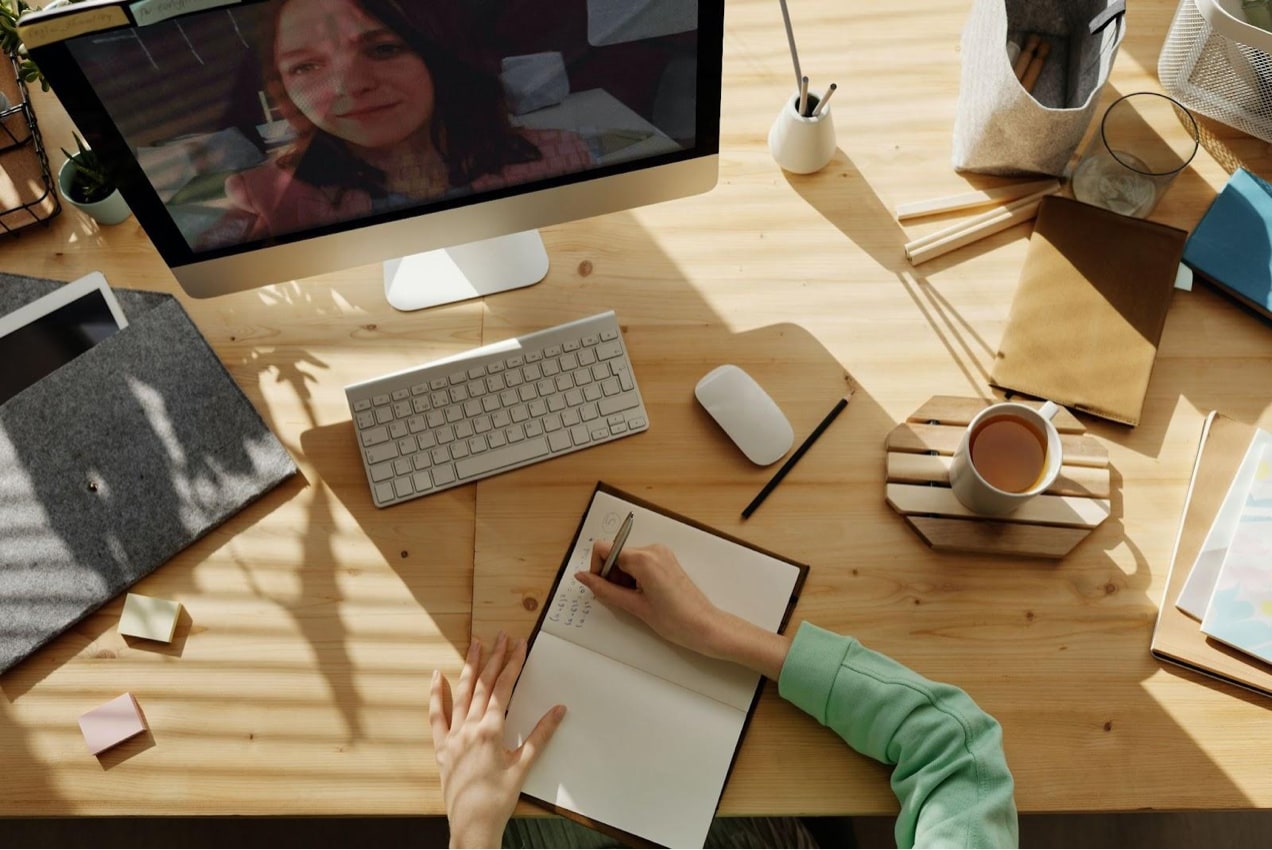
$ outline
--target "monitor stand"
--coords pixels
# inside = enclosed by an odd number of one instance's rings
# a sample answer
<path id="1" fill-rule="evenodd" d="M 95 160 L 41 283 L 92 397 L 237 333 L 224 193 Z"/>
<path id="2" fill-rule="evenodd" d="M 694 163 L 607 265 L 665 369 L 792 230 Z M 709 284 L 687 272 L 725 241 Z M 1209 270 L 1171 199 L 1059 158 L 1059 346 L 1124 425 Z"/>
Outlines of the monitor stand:
<path id="1" fill-rule="evenodd" d="M 390 305 L 401 311 L 411 311 L 480 297 L 537 283 L 546 276 L 549 265 L 546 249 L 537 230 L 532 230 L 407 256 L 384 262 L 385 295 Z"/>

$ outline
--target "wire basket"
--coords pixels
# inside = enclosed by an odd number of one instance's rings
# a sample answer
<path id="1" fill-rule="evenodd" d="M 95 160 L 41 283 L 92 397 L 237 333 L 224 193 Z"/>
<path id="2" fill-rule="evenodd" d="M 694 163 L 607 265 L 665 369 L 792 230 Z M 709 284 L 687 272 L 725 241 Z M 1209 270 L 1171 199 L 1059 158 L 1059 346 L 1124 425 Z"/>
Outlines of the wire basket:
<path id="1" fill-rule="evenodd" d="M 57 194 L 47 156 L 17 57 L 0 53 L 0 235 L 15 232 L 28 225 L 46 222 L 61 211 L 61 204 Z"/>
<path id="2" fill-rule="evenodd" d="M 1181 0 L 1167 35 L 1158 63 L 1158 76 L 1164 91 L 1192 110 L 1253 136 L 1272 143 L 1272 34 L 1246 22 L 1241 9 L 1241 0 Z"/>

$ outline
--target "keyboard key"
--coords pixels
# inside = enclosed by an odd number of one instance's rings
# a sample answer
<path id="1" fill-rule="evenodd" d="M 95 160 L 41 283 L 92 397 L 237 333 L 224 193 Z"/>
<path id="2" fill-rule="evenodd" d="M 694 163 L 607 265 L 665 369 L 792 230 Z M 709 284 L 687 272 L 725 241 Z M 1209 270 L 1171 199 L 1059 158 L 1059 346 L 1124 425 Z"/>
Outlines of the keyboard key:
<path id="1" fill-rule="evenodd" d="M 612 396 L 618 394 L 621 390 L 619 383 L 617 378 L 609 378 L 601 382 L 601 388 L 605 396 Z"/>
<path id="2" fill-rule="evenodd" d="M 394 488 L 391 481 L 388 481 L 376 484 L 374 489 L 376 501 L 382 504 L 390 502 L 396 498 Z"/>
<path id="3" fill-rule="evenodd" d="M 392 461 L 394 474 L 400 476 L 409 474 L 412 470 L 412 465 L 409 459 L 404 457 L 400 457 Z"/>
<path id="4" fill-rule="evenodd" d="M 356 418 L 356 422 L 359 429 L 366 429 L 370 428 L 376 424 L 374 414 L 370 411 L 364 411 L 357 414 Z"/>
<path id="5" fill-rule="evenodd" d="M 394 390 L 391 396 L 394 401 L 401 401 L 407 399 L 409 396 L 409 389 L 405 388 Z"/>
<path id="6" fill-rule="evenodd" d="M 372 397 L 372 402 L 374 406 L 381 406 L 388 405 L 391 400 L 389 394 L 378 394 Z"/>
<path id="7" fill-rule="evenodd" d="M 389 461 L 374 465 L 370 469 L 371 478 L 373 482 L 378 482 L 386 480 L 394 476 L 393 462 Z"/>
<path id="8" fill-rule="evenodd" d="M 599 410 L 602 415 L 607 416 L 636 407 L 640 401 L 636 393 L 624 393 L 626 394 L 614 395 L 601 399 L 599 403 Z"/>
<path id="9" fill-rule="evenodd" d="M 559 452 L 571 447 L 572 441 L 568 432 L 561 430 L 548 433 L 548 441 L 552 451 Z"/>
<path id="10" fill-rule="evenodd" d="M 413 484 L 416 491 L 422 493 L 432 488 L 432 483 L 428 472 L 422 471 L 413 474 L 411 478 Z"/>
<path id="11" fill-rule="evenodd" d="M 398 420 L 389 424 L 389 433 L 392 438 L 397 439 L 405 437 L 408 432 L 408 428 L 406 422 Z"/>
<path id="12" fill-rule="evenodd" d="M 413 494 L 414 488 L 409 476 L 397 478 L 393 482 L 396 495 L 400 498 L 405 498 Z"/>
<path id="13" fill-rule="evenodd" d="M 549 451 L 547 440 L 541 437 L 508 444 L 501 448 L 492 450 L 463 460 L 456 463 L 456 471 L 461 478 L 466 479 L 485 474 L 547 455 Z"/>
<path id="14" fill-rule="evenodd" d="M 385 424 L 393 419 L 393 411 L 387 406 L 384 406 L 375 408 L 375 414 L 377 423 L 381 424 Z"/>
<path id="15" fill-rule="evenodd" d="M 366 449 L 366 459 L 369 464 L 375 464 L 398 457 L 399 452 L 396 443 L 389 442 L 373 446 Z"/>
<path id="16" fill-rule="evenodd" d="M 367 411 L 371 409 L 371 401 L 366 399 L 362 399 L 354 402 L 353 409 L 356 412 Z"/>
<path id="17" fill-rule="evenodd" d="M 607 360 L 622 355 L 622 347 L 617 341 L 600 344 L 594 350 L 595 354 L 602 360 Z"/>
<path id="18" fill-rule="evenodd" d="M 429 389 L 428 383 L 423 382 L 410 386 L 410 391 L 412 395 L 417 396 L 427 393 Z"/>
<path id="19" fill-rule="evenodd" d="M 570 436 L 576 446 L 581 446 L 591 442 L 591 436 L 588 428 L 582 425 L 578 425 L 570 429 Z"/>
<path id="20" fill-rule="evenodd" d="M 432 476 L 435 486 L 440 487 L 452 483 L 457 480 L 454 468 L 450 464 L 435 466 L 432 472 Z"/>

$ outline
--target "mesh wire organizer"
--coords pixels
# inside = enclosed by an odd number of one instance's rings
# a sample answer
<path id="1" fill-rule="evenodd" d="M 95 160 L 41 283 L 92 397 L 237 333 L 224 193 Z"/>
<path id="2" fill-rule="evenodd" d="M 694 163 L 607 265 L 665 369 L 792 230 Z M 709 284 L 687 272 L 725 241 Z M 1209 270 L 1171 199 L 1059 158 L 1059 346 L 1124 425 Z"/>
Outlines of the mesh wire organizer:
<path id="1" fill-rule="evenodd" d="M 1188 108 L 1248 134 L 1272 143 L 1272 34 L 1247 23 L 1241 10 L 1241 0 L 1181 0 L 1159 57 L 1158 74 L 1163 90 Z"/>

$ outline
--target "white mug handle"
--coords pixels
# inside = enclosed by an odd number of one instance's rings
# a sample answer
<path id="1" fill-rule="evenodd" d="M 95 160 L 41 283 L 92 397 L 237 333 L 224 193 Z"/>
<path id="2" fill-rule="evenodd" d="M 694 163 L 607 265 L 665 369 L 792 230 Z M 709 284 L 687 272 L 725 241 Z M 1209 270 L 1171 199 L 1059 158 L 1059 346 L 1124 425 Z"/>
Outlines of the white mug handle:
<path id="1" fill-rule="evenodd" d="M 1037 409 L 1037 413 L 1043 418 L 1047 420 L 1052 420 L 1061 408 L 1050 400 L 1046 401 Z"/>

